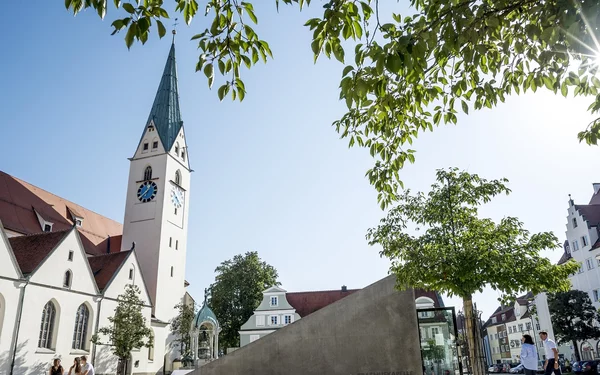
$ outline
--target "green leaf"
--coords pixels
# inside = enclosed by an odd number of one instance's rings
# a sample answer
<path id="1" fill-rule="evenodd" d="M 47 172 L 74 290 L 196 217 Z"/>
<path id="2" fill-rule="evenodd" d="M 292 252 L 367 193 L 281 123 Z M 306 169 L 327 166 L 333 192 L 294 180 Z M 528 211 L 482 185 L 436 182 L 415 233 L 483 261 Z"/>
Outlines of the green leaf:
<path id="1" fill-rule="evenodd" d="M 214 79 L 214 65 L 212 64 L 207 64 L 204 68 L 204 70 L 203 70 L 206 77 L 208 78 L 209 82 L 209 87 L 210 89 L 212 87 L 212 83 Z"/>
<path id="2" fill-rule="evenodd" d="M 128 31 L 125 37 L 125 40 L 127 48 L 130 49 L 130 48 L 133 43 L 134 39 L 137 35 L 138 29 L 137 23 L 133 22 L 129 27 Z"/>
<path id="3" fill-rule="evenodd" d="M 166 33 L 166 30 L 163 24 L 160 20 L 155 21 L 157 22 L 158 33 L 160 38 L 164 37 Z"/>
<path id="4" fill-rule="evenodd" d="M 257 24 L 258 22 L 258 20 L 253 10 L 246 8 L 246 10 L 250 19 L 251 19 L 254 24 Z"/>
<path id="5" fill-rule="evenodd" d="M 135 9 L 132 4 L 128 3 L 124 3 L 123 5 L 123 9 L 129 13 L 131 14 L 135 13 Z"/>
<path id="6" fill-rule="evenodd" d="M 461 102 L 463 112 L 466 114 L 468 114 L 468 112 L 469 108 L 467 103 L 463 100 Z"/>

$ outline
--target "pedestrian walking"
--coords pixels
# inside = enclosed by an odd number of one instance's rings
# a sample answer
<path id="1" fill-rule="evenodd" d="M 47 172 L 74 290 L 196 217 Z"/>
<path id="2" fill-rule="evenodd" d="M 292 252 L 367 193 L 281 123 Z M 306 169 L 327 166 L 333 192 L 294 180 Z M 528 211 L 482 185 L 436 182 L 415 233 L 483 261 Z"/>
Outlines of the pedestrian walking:
<path id="1" fill-rule="evenodd" d="M 525 334 L 521 339 L 522 345 L 520 357 L 521 363 L 523 366 L 525 375 L 536 375 L 537 371 L 538 360 L 538 356 L 536 347 L 532 338 L 529 334 Z"/>
<path id="2" fill-rule="evenodd" d="M 544 375 L 550 375 L 554 372 L 555 375 L 561 375 L 560 366 L 558 360 L 558 351 L 555 342 L 549 338 L 546 331 L 540 331 L 539 334 L 540 338 L 543 342 L 545 352 L 546 360 L 544 366 Z"/>
<path id="3" fill-rule="evenodd" d="M 63 367 L 61 365 L 61 360 L 58 358 L 57 358 L 53 360 L 53 364 L 50 369 L 49 374 L 50 375 L 63 375 L 64 371 Z"/>

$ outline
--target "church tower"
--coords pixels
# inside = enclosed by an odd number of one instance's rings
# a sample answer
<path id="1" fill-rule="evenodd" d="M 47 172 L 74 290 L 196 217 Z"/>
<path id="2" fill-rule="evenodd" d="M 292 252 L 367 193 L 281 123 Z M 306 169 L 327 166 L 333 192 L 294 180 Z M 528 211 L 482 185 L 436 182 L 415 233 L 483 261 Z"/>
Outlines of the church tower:
<path id="1" fill-rule="evenodd" d="M 130 249 L 133 243 L 139 260 L 145 282 L 153 302 L 153 315 L 159 320 L 167 322 L 177 313 L 173 307 L 182 300 L 185 292 L 184 282 L 189 208 L 190 171 L 185 135 L 180 113 L 175 56 L 175 47 L 174 42 L 171 47 L 155 99 L 134 156 L 130 159 L 130 168 L 127 191 L 122 244 L 124 250 Z"/>

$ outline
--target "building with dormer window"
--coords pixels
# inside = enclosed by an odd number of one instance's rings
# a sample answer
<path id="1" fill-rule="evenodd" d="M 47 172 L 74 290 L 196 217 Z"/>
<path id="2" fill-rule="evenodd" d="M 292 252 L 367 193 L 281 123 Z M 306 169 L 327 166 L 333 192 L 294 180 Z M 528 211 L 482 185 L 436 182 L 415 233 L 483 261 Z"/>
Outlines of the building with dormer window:
<path id="1" fill-rule="evenodd" d="M 292 323 L 301 318 L 294 307 L 289 303 L 286 297 L 287 290 L 275 286 L 263 291 L 263 300 L 246 323 L 243 324 L 240 330 L 240 346 L 244 346 L 281 328 Z"/>

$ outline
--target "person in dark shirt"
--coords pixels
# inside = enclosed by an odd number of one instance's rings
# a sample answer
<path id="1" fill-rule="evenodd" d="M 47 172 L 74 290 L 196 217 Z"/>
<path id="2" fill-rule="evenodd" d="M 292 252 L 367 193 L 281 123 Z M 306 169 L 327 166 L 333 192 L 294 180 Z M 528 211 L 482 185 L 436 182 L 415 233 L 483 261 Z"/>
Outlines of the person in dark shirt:
<path id="1" fill-rule="evenodd" d="M 50 375 L 63 375 L 64 371 L 63 367 L 61 365 L 61 360 L 57 358 L 53 360 L 53 364 L 50 369 L 49 374 Z"/>

